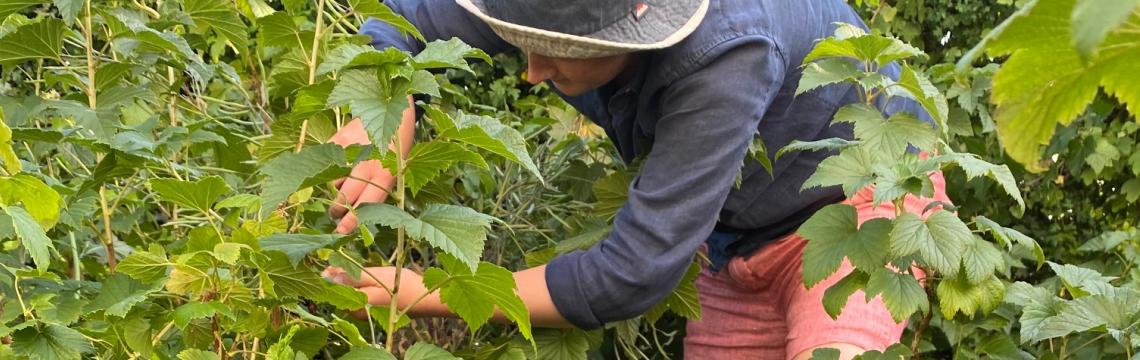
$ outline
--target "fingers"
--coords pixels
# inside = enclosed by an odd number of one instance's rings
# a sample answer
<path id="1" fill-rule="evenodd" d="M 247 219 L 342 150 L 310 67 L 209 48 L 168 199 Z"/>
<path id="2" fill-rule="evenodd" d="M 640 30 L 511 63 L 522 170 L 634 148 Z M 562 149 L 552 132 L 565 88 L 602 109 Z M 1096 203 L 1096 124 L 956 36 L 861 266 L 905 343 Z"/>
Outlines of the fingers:
<path id="1" fill-rule="evenodd" d="M 358 224 L 356 215 L 353 213 L 348 213 L 343 216 L 337 224 L 335 232 L 341 234 L 347 234 L 351 232 L 356 228 Z"/>
<path id="2" fill-rule="evenodd" d="M 329 215 L 336 219 L 343 217 L 348 211 L 347 207 L 355 204 L 361 193 L 368 184 L 363 181 L 354 179 L 345 179 L 339 188 L 339 192 L 334 200 L 334 205 L 329 208 Z M 350 176 L 362 179 L 368 179 L 371 171 L 366 165 L 368 163 L 361 163 L 352 170 Z"/>

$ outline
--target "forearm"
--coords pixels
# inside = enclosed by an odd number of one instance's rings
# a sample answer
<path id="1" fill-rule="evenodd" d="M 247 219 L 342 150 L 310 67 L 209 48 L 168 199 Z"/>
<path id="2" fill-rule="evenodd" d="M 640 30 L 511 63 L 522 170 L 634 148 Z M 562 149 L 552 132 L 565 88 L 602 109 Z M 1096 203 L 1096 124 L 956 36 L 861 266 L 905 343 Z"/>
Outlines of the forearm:
<path id="1" fill-rule="evenodd" d="M 572 326 L 557 310 L 550 296 L 545 278 L 546 266 L 540 266 L 513 273 L 518 289 L 518 294 L 529 311 L 532 325 L 536 327 L 559 328 L 568 328 Z M 440 299 L 439 292 L 435 291 L 424 297 L 415 306 L 409 313 L 412 317 L 456 317 Z M 405 308 L 413 302 L 417 296 L 406 296 L 400 295 L 399 300 L 401 308 Z M 507 323 L 511 322 L 500 312 L 496 311 L 493 320 L 500 323 Z M 401 284 L 401 286 L 413 286 L 413 289 L 421 289 L 426 292 L 422 284 Z M 413 294 L 422 292 L 411 291 Z"/>

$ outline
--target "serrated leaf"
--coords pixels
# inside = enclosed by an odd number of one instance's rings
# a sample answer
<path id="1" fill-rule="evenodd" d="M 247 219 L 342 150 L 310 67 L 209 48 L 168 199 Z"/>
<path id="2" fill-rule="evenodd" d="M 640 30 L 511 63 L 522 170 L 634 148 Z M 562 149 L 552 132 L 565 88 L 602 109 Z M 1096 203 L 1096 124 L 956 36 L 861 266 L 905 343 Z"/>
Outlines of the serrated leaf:
<path id="1" fill-rule="evenodd" d="M 560 255 L 579 250 L 586 250 L 607 237 L 612 230 L 612 225 L 606 222 L 593 218 L 588 218 L 576 234 L 558 242 L 554 248 L 555 253 Z"/>
<path id="2" fill-rule="evenodd" d="M 481 258 L 487 230 L 493 218 L 466 207 L 441 204 L 430 204 L 417 218 L 391 205 L 385 204 L 370 204 L 361 207 L 356 211 L 360 224 L 377 224 L 396 229 L 403 227 L 407 235 L 417 240 L 426 241 L 433 246 L 459 259 L 472 270 L 476 269 Z"/>
<path id="3" fill-rule="evenodd" d="M 164 255 L 148 251 L 136 251 L 120 261 L 117 266 L 117 271 L 127 275 L 137 280 L 150 284 L 154 284 L 162 282 L 166 278 L 170 263 Z"/>
<path id="4" fill-rule="evenodd" d="M 325 288 L 321 285 L 326 282 L 315 272 L 303 266 L 293 266 L 285 254 L 278 252 L 265 252 L 262 257 L 254 259 L 255 264 L 260 271 L 263 283 L 262 287 L 270 296 L 283 298 L 294 297 L 300 297 L 314 299 L 321 296 Z M 266 284 L 267 279 L 270 283 Z"/>
<path id="5" fill-rule="evenodd" d="M 795 93 L 797 96 L 818 88 L 833 84 L 848 82 L 855 83 L 862 73 L 851 60 L 841 58 L 830 58 L 812 62 L 805 65 L 802 76 Z"/>
<path id="6" fill-rule="evenodd" d="M 332 322 L 333 328 L 337 330 L 344 338 L 348 340 L 351 345 L 355 347 L 367 347 L 369 344 L 362 336 L 359 329 L 351 323 L 342 319 L 334 317 Z"/>
<path id="7" fill-rule="evenodd" d="M 405 166 L 404 181 L 414 197 L 426 184 L 428 184 L 444 171 L 461 162 L 469 163 L 484 168 L 489 167 L 480 155 L 467 149 L 460 144 L 437 141 L 421 143 L 415 144 L 407 155 Z M 394 152 L 389 152 L 384 158 L 382 163 L 386 169 L 398 169 Z"/>
<path id="8" fill-rule="evenodd" d="M 79 360 L 83 354 L 93 352 L 94 348 L 79 331 L 55 324 L 36 324 L 38 325 L 24 328 L 13 333 L 11 347 L 14 353 L 30 359 L 55 360 Z"/>
<path id="9" fill-rule="evenodd" d="M 596 201 L 593 206 L 594 214 L 606 220 L 612 220 L 619 209 L 625 205 L 627 199 L 629 186 L 632 179 L 630 173 L 622 170 L 617 170 L 594 182 L 592 188 Z"/>
<path id="10" fill-rule="evenodd" d="M 460 112 L 454 119 L 434 109 L 427 112 L 428 116 L 433 120 L 437 129 L 443 137 L 477 147 L 503 157 L 524 167 L 540 180 L 544 182 L 541 173 L 529 155 L 526 141 L 518 131 L 493 118 L 485 116 L 468 114 Z"/>
<path id="11" fill-rule="evenodd" d="M 275 234 L 263 238 L 259 240 L 259 244 L 262 251 L 278 251 L 284 253 L 289 259 L 291 264 L 295 266 L 307 255 L 315 250 L 334 244 L 344 237 L 343 236 L 334 234 Z"/>
<path id="12" fill-rule="evenodd" d="M 353 347 L 350 351 L 339 358 L 338 360 L 397 360 L 395 357 L 384 349 L 369 346 L 367 347 Z"/>
<path id="13" fill-rule="evenodd" d="M 328 102 L 329 108 L 348 104 L 354 117 L 360 118 L 364 127 L 373 143 L 378 144 L 388 144 L 401 124 L 403 113 L 409 106 L 406 96 L 407 83 L 398 81 L 394 79 L 389 83 L 383 83 L 378 79 L 375 71 L 365 70 L 348 70 L 341 73 L 337 85 L 329 95 Z M 376 147 L 382 153 L 386 152 L 387 146 Z"/>
<path id="14" fill-rule="evenodd" d="M 775 155 L 775 159 L 778 160 L 785 154 L 790 152 L 813 151 L 838 151 L 859 144 L 859 141 L 853 141 L 840 138 L 829 138 L 821 140 L 807 141 L 792 140 L 792 142 L 778 150 Z"/>
<path id="15" fill-rule="evenodd" d="M 116 274 L 104 280 L 99 295 L 88 304 L 87 308 L 88 312 L 103 310 L 108 315 L 119 317 L 124 317 L 133 306 L 146 300 L 150 294 L 159 290 L 159 286 L 146 285 L 123 274 Z"/>
<path id="16" fill-rule="evenodd" d="M 204 214 L 208 214 L 215 200 L 231 190 L 222 178 L 217 176 L 209 176 L 193 182 L 175 179 L 152 179 L 149 183 L 151 188 L 161 199 L 197 210 Z"/>
<path id="17" fill-rule="evenodd" d="M 923 261 L 936 270 L 948 276 L 954 276 L 959 272 L 962 254 L 966 246 L 975 239 L 967 226 L 955 214 L 945 211 L 936 211 L 925 220 L 912 213 L 905 213 L 897 218 L 890 236 L 890 247 L 892 255 L 896 257 L 902 257 L 918 253 Z"/>
<path id="18" fill-rule="evenodd" d="M 898 158 L 907 152 L 908 145 L 912 145 L 918 149 L 933 150 L 938 140 L 937 135 L 928 123 L 921 121 L 912 114 L 902 112 L 898 112 L 885 119 L 879 110 L 863 104 L 853 104 L 842 107 L 835 115 L 834 122 L 851 122 L 855 124 L 854 133 L 859 140 L 861 144 L 868 146 L 872 152 L 885 155 L 889 158 Z"/>
<path id="19" fill-rule="evenodd" d="M 1113 287 L 1109 282 L 1115 279 L 1115 277 L 1104 276 L 1099 272 L 1089 269 L 1069 264 L 1059 264 L 1051 262 L 1047 262 L 1051 269 L 1060 277 L 1065 288 L 1076 298 L 1084 297 L 1090 295 L 1098 295 L 1110 292 Z"/>
<path id="20" fill-rule="evenodd" d="M 311 45 L 313 34 L 310 32 L 302 32 L 293 20 L 293 16 L 286 12 L 276 12 L 270 15 L 258 18 L 256 22 L 259 27 L 258 34 L 258 41 L 261 46 L 276 46 L 292 48 L 302 48 Z"/>
<path id="21" fill-rule="evenodd" d="M 186 0 L 183 4 L 186 13 L 199 29 L 213 29 L 233 44 L 238 53 L 245 53 L 249 38 L 246 25 L 241 19 L 237 10 L 231 2 L 223 0 Z"/>
<path id="22" fill-rule="evenodd" d="M 424 70 L 416 70 L 411 75 L 409 79 L 411 83 L 410 86 L 411 91 L 416 94 L 424 94 L 436 97 L 440 97 L 440 85 L 436 80 L 435 75 L 428 71 Z"/>
<path id="23" fill-rule="evenodd" d="M 0 106 L 0 160 L 6 173 L 10 175 L 16 175 L 21 171 L 22 165 L 12 147 L 13 143 L 12 131 L 4 120 L 3 112 L 3 108 Z"/>
<path id="24" fill-rule="evenodd" d="M 509 319 L 518 325 L 520 333 L 527 339 L 533 339 L 531 331 L 530 316 L 525 305 L 516 293 L 517 287 L 512 272 L 496 265 L 484 262 L 479 263 L 477 270 L 473 272 L 460 261 L 447 255 L 441 255 L 440 258 L 443 268 L 429 268 L 423 275 L 424 285 L 429 288 L 440 287 L 440 298 L 450 309 L 463 318 L 473 333 L 483 326 L 494 314 L 494 309 L 498 309 Z"/>
<path id="25" fill-rule="evenodd" d="M 46 3 L 48 0 L 6 0 L 4 1 L 0 1 L 0 19 L 5 19 L 10 15 L 21 11 L 29 7 Z"/>
<path id="26" fill-rule="evenodd" d="M 537 345 L 539 359 L 563 360 L 583 360 L 587 359 L 587 352 L 590 348 L 588 336 L 583 330 L 575 329 L 539 329 L 535 335 L 535 341 Z"/>
<path id="27" fill-rule="evenodd" d="M 885 88 L 891 96 L 899 96 L 911 99 L 917 102 L 933 120 L 936 128 L 944 135 L 948 132 L 949 127 L 947 122 L 949 107 L 946 98 L 939 89 L 930 82 L 927 78 L 904 62 L 901 66 L 899 80 L 894 84 L 898 85 Z"/>
<path id="28" fill-rule="evenodd" d="M 952 278 L 943 279 L 935 289 L 939 299 L 939 306 L 943 316 L 948 319 L 952 319 L 958 312 L 968 317 L 973 318 L 977 312 L 988 313 L 1001 303 L 1004 293 L 1004 284 L 991 273 L 985 280 L 975 282 L 960 276 Z"/>
<path id="29" fill-rule="evenodd" d="M 263 215 L 273 210 L 288 198 L 290 194 L 304 188 L 328 182 L 348 175 L 351 169 L 346 165 L 344 149 L 337 144 L 324 144 L 305 147 L 300 153 L 286 153 L 278 156 L 261 166 L 259 170 L 267 177 L 263 186 L 261 211 Z"/>
<path id="30" fill-rule="evenodd" d="M 180 360 L 219 360 L 217 353 L 209 351 L 198 349 L 185 349 L 178 353 L 177 358 Z"/>
<path id="31" fill-rule="evenodd" d="M 367 303 L 367 295 L 354 288 L 337 284 L 324 284 L 323 291 L 316 295 L 311 297 L 312 300 L 330 304 L 339 309 L 344 310 L 357 310 L 363 308 Z"/>
<path id="32" fill-rule="evenodd" d="M 66 27 L 63 21 L 51 17 L 40 21 L 21 26 L 14 32 L 0 39 L 0 63 L 11 63 L 37 59 L 51 59 L 59 61 L 61 56 L 64 34 Z"/>
<path id="33" fill-rule="evenodd" d="M 1071 17 L 1071 24 L 1070 29 L 1074 45 L 1079 52 L 1086 58 L 1093 56 L 1096 51 L 1110 31 L 1124 23 L 1140 6 L 1140 0 L 1082 0 L 1077 2 Z"/>
<path id="34" fill-rule="evenodd" d="M 871 219 L 859 226 L 855 208 L 849 205 L 833 204 L 819 210 L 801 226 L 798 232 L 808 243 L 803 252 L 803 279 L 806 286 L 810 288 L 837 271 L 844 258 L 848 258 L 856 267 L 865 271 L 870 271 L 885 266 L 891 223 L 889 219 L 881 218 Z"/>
<path id="35" fill-rule="evenodd" d="M 6 212 L 12 223 L 12 228 L 38 269 L 45 270 L 49 268 L 51 263 L 51 252 L 55 249 L 51 239 L 47 237 L 43 229 L 24 208 L 13 206 L 2 206 L 3 211 Z"/>
<path id="36" fill-rule="evenodd" d="M 210 318 L 216 315 L 220 315 L 232 318 L 234 317 L 232 310 L 224 304 L 214 301 L 207 302 L 190 302 L 180 306 L 173 312 L 172 317 L 174 324 L 180 329 L 185 329 L 188 324 L 193 320 Z"/>
<path id="37" fill-rule="evenodd" d="M 972 179 L 983 176 L 987 177 L 1000 185 L 1002 189 L 1018 202 L 1017 214 L 1024 213 L 1025 203 L 1016 180 L 1007 165 L 997 165 L 984 161 L 971 154 L 959 154 L 946 155 L 945 158 L 957 165 L 966 173 L 968 179 Z"/>
<path id="38" fill-rule="evenodd" d="M 917 311 L 925 312 L 929 311 L 929 304 L 925 292 L 915 277 L 910 274 L 899 273 L 887 268 L 878 268 L 871 273 L 865 289 L 867 301 L 871 301 L 876 295 L 882 295 L 883 300 L 896 323 L 904 321 Z"/>
<path id="39" fill-rule="evenodd" d="M 405 352 L 404 360 L 461 360 L 457 357 L 437 346 L 430 343 L 421 341 L 414 344 Z"/>
<path id="40" fill-rule="evenodd" d="M 473 58 L 480 59 L 488 63 L 492 62 L 491 58 L 483 51 L 466 44 L 458 38 L 452 38 L 448 40 L 437 40 L 427 43 L 424 49 L 413 57 L 413 64 L 416 69 L 426 69 L 453 68 L 463 70 L 474 74 L 467 62 L 466 58 Z"/>
<path id="41" fill-rule="evenodd" d="M 1067 335 L 1074 332 L 1082 332 L 1101 327 L 1106 330 L 1119 341 L 1123 341 L 1122 334 L 1134 328 L 1136 322 L 1140 320 L 1140 293 L 1132 289 L 1124 288 L 1114 288 L 1110 293 L 1093 295 L 1070 301 L 1059 309 L 1054 316 L 1045 318 L 1030 341 L 1038 341 Z"/>
<path id="42" fill-rule="evenodd" d="M 349 0 L 349 3 L 354 12 L 368 17 L 372 17 L 391 25 L 406 35 L 412 36 L 421 42 L 426 42 L 426 40 L 416 27 L 401 16 L 393 11 L 387 6 L 376 0 Z"/>
<path id="43" fill-rule="evenodd" d="M 29 174 L 20 174 L 9 177 L 0 177 L 0 205 L 10 206 L 18 204 L 22 204 L 27 213 L 39 225 L 45 229 L 49 230 L 55 225 L 59 218 L 60 210 L 64 205 L 60 196 L 56 191 L 39 179 Z"/>
<path id="44" fill-rule="evenodd" d="M 974 240 L 966 245 L 962 257 L 962 264 L 965 271 L 965 278 L 972 284 L 977 284 L 991 277 L 997 272 L 1001 271 L 1004 265 L 1004 261 L 1001 252 L 989 242 L 984 240 L 979 237 L 974 237 Z"/>
<path id="45" fill-rule="evenodd" d="M 749 157 L 759 163 L 769 174 L 773 174 L 773 167 L 769 152 L 762 138 L 757 136 L 753 138 L 753 139 L 749 146 L 748 153 Z"/>
<path id="46" fill-rule="evenodd" d="M 379 50 L 371 46 L 354 44 L 346 44 L 333 49 L 317 69 L 317 74 L 321 75 L 336 71 L 366 67 L 381 67 L 387 71 L 389 65 L 401 65 L 410 59 L 409 55 L 405 52 L 392 47 Z"/>
<path id="47" fill-rule="evenodd" d="M 1004 227 L 997 223 L 983 216 L 975 216 L 975 222 L 976 226 L 979 231 L 989 231 L 999 243 L 1011 250 L 1013 249 L 1014 244 L 1030 249 L 1034 252 L 1038 266 L 1043 265 L 1045 261 L 1043 249 L 1035 240 L 1014 229 Z"/>
<path id="48" fill-rule="evenodd" d="M 868 274 L 859 270 L 855 270 L 845 276 L 833 285 L 825 290 L 823 298 L 823 306 L 828 315 L 833 319 L 838 319 L 849 300 L 852 295 L 859 290 L 865 288 L 869 278 Z"/>
<path id="49" fill-rule="evenodd" d="M 842 150 L 838 155 L 829 157 L 823 160 L 815 171 L 804 183 L 801 190 L 809 189 L 814 187 L 841 186 L 845 194 L 849 198 L 874 180 L 874 172 L 871 165 L 875 163 L 875 157 L 862 147 L 852 147 Z"/>

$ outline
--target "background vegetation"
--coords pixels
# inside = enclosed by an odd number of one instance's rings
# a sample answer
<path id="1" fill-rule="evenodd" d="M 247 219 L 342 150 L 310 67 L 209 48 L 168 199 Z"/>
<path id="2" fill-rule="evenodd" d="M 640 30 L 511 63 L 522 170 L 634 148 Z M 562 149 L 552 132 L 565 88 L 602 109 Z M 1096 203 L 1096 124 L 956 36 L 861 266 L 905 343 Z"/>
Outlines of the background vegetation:
<path id="1" fill-rule="evenodd" d="M 0 238 L 5 239 L 0 257 L 0 358 L 214 359 L 379 358 L 437 359 L 455 356 L 480 359 L 679 358 L 684 321 L 700 316 L 692 280 L 696 267 L 668 299 L 641 318 L 613 324 L 594 332 L 531 329 L 506 272 L 546 262 L 556 254 L 587 247 L 604 237 L 635 169 L 625 168 L 599 130 L 545 88 L 521 82 L 522 60 L 513 53 L 491 58 L 456 41 L 434 43 L 418 56 L 372 49 L 355 30 L 366 17 L 383 18 L 414 34 L 414 30 L 376 0 L 265 1 L 261 0 L 0 0 L 0 160 Z M 871 35 L 839 34 L 835 43 L 895 44 L 886 35 L 913 45 L 902 52 L 917 85 L 892 95 L 918 97 L 941 116 L 944 132 L 931 134 L 948 158 L 942 158 L 958 220 L 968 227 L 960 243 L 985 256 L 948 262 L 927 253 L 907 254 L 885 236 L 879 246 L 900 260 L 912 255 L 944 275 L 918 293 L 879 291 L 911 326 L 894 353 L 931 358 L 1132 358 L 1139 345 L 1140 155 L 1136 106 L 1140 103 L 1140 7 L 1132 0 L 1041 0 L 1035 1 L 899 0 L 853 2 L 874 30 Z M 371 308 L 363 321 L 350 312 L 365 306 L 362 293 L 323 281 L 318 272 L 329 264 L 347 268 L 394 263 L 423 273 L 463 319 L 408 319 L 395 307 Z M 378 158 L 398 170 L 401 181 L 388 204 L 361 208 L 362 228 L 352 236 L 335 236 L 326 212 L 335 191 L 326 182 L 346 175 L 353 163 Z M 373 140 L 390 138 L 409 93 L 419 98 L 418 142 L 405 162 L 381 147 L 324 144 L 349 119 L 361 117 Z M 509 315 L 518 325 L 486 323 L 495 307 Z M 774 158 L 779 149 L 758 150 L 757 159 Z M 878 179 L 891 172 L 868 168 L 867 175 Z M 970 159 L 1004 165 L 974 166 Z M 922 184 L 901 191 L 922 193 Z"/>

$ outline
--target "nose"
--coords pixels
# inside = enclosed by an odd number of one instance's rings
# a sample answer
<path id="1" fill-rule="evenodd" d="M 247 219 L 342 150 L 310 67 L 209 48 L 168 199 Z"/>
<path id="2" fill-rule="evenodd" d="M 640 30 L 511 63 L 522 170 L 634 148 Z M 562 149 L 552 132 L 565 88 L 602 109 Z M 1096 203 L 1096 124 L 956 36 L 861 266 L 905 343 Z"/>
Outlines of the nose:
<path id="1" fill-rule="evenodd" d="M 527 81 L 532 84 L 537 84 L 553 77 L 555 73 L 555 69 L 550 58 L 537 54 L 528 52 L 527 55 L 528 62 L 527 75 Z"/>

